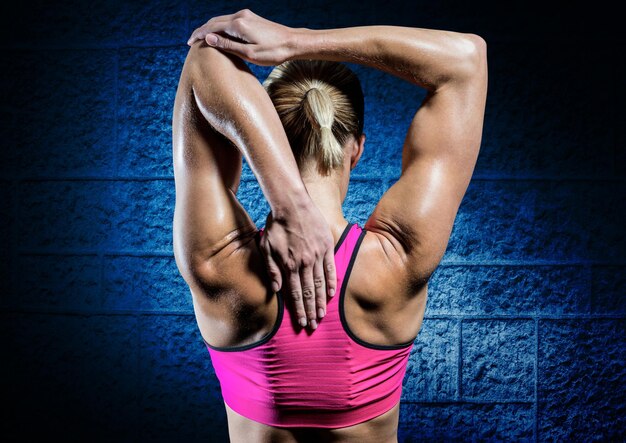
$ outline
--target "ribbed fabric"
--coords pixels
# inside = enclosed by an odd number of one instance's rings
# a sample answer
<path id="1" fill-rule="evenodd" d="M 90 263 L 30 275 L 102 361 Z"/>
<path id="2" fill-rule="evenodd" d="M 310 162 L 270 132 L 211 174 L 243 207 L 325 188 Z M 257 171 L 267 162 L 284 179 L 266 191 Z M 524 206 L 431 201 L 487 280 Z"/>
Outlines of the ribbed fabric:
<path id="1" fill-rule="evenodd" d="M 327 305 L 327 313 L 314 332 L 294 326 L 281 293 L 277 293 L 279 310 L 275 327 L 266 337 L 251 345 L 234 348 L 218 348 L 207 345 L 216 374 L 220 382 L 223 397 L 226 404 L 239 414 L 257 422 L 280 427 L 305 427 L 336 428 L 354 425 L 381 415 L 395 406 L 400 399 L 403 379 L 413 342 L 395 346 L 378 346 L 365 343 L 349 331 L 343 313 L 345 290 L 355 258 L 366 231 L 353 223 L 349 223 L 335 248 L 335 259 L 337 275 L 337 296 L 330 299 Z"/>

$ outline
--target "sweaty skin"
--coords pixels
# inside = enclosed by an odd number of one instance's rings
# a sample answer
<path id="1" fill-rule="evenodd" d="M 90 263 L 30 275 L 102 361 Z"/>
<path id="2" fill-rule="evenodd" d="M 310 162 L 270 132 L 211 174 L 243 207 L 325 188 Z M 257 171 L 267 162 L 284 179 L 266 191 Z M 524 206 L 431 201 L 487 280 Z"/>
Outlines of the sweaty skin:
<path id="1" fill-rule="evenodd" d="M 179 83 L 174 112 L 174 160 L 177 197 L 174 224 L 174 250 L 179 270 L 191 288 L 198 325 L 204 339 L 214 346 L 239 346 L 255 342 L 268 333 L 276 321 L 277 301 L 261 253 L 254 240 L 256 229 L 235 196 L 241 170 L 241 156 L 207 118 L 222 111 L 225 103 L 252 102 L 249 97 L 264 97 L 259 82 L 238 82 L 242 76 L 251 75 L 239 62 L 243 59 L 260 64 L 271 64 L 293 59 L 318 59 L 357 63 L 388 72 L 427 90 L 427 95 L 413 118 L 403 145 L 401 177 L 383 196 L 364 226 L 367 231 L 353 267 L 345 294 L 345 315 L 351 331 L 362 340 L 378 345 L 394 345 L 412 340 L 421 328 L 427 297 L 427 282 L 445 252 L 456 214 L 471 178 L 480 147 L 487 88 L 486 43 L 478 35 L 435 30 L 382 25 L 323 30 L 290 28 L 268 21 L 246 9 L 232 15 L 215 17 L 192 33 L 191 46 Z M 300 429 L 271 427 L 249 420 L 226 407 L 231 442 L 397 442 L 398 405 L 390 411 L 364 423 L 340 429 Z M 345 144 L 344 166 L 327 177 L 319 177 L 312 167 L 298 171 L 308 194 L 325 219 L 336 243 L 347 222 L 340 208 L 348 189 L 350 174 L 362 155 L 366 136 Z M 250 106 L 230 107 L 232 131 L 250 121 Z M 215 250 L 214 254 L 190 267 L 187 258 L 194 255 L 195 250 Z M 286 136 L 280 125 L 265 127 L 264 136 L 281 140 Z M 214 32 L 219 36 L 216 47 L 207 46 L 203 39 Z M 212 110 L 209 97 L 221 97 L 221 108 Z M 235 237 L 229 234 L 243 225 L 249 228 Z M 234 82 L 210 82 L 210 78 L 229 78 Z M 263 146 L 250 143 L 250 150 Z M 211 211 L 221 214 L 212 218 Z M 205 236 L 193 235 L 200 230 Z"/>

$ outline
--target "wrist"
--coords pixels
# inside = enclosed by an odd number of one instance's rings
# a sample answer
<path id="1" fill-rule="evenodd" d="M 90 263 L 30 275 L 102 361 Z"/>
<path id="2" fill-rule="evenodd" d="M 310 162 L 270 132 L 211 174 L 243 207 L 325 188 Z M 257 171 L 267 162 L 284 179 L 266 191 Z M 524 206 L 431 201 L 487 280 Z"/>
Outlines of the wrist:
<path id="1" fill-rule="evenodd" d="M 292 28 L 289 43 L 290 54 L 287 60 L 295 60 L 305 58 L 307 58 L 308 53 L 310 44 L 310 41 L 313 37 L 314 30 L 304 27 L 299 28 Z"/>
<path id="2" fill-rule="evenodd" d="M 301 188 L 282 193 L 281 197 L 272 203 L 270 205 L 273 219 L 277 221 L 286 221 L 291 219 L 295 216 L 293 215 L 302 213 L 310 208 L 313 203 L 309 195 L 304 187 Z"/>

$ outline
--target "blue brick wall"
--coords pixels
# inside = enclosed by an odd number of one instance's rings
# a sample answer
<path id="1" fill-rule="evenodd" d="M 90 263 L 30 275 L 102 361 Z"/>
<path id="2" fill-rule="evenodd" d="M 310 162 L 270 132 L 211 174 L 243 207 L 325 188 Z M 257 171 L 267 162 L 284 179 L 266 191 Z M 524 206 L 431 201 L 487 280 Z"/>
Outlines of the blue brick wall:
<path id="1" fill-rule="evenodd" d="M 361 1 L 356 8 L 353 2 L 324 0 L 303 5 L 287 0 L 272 2 L 223 2 L 161 0 L 149 2 L 38 2 L 21 7 L 1 6 L 0 125 L 3 143 L 0 165 L 0 325 L 4 350 L 2 388 L 9 402 L 1 433 L 22 440 L 43 433 L 51 438 L 100 440 L 227 441 L 227 427 L 219 387 L 193 317 L 190 292 L 176 269 L 172 249 L 172 221 L 175 197 L 171 153 L 171 117 L 174 95 L 187 48 L 184 41 L 193 29 L 209 18 L 248 7 L 264 17 L 295 27 L 319 28 L 377 24 L 424 27 L 478 33 L 489 42 L 489 91 L 481 151 L 471 184 L 460 208 L 445 256 L 431 279 L 426 316 L 405 377 L 399 432 L 400 442 L 461 440 L 480 441 L 626 440 L 625 406 L 626 252 L 624 234 L 625 159 L 622 102 L 624 67 L 615 40 L 617 26 L 603 8 L 562 10 L 539 2 L 516 5 L 485 2 Z M 379 199 L 399 177 L 403 138 L 425 92 L 388 74 L 351 64 L 361 79 L 366 97 L 366 150 L 352 178 L 343 211 L 350 220 L 363 224 Z M 259 227 L 270 209 L 246 164 L 238 196 Z M 272 68 L 249 65 L 261 81 Z"/>

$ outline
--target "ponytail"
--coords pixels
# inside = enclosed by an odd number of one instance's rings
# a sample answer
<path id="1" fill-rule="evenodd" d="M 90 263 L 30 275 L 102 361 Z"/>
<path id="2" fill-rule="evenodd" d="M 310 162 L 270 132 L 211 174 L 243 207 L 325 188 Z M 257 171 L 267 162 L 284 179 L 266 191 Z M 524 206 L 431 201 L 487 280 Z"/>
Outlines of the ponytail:
<path id="1" fill-rule="evenodd" d="M 314 130 L 305 147 L 304 156 L 314 156 L 317 160 L 320 170 L 325 173 L 332 169 L 340 167 L 343 163 L 343 149 L 337 140 L 332 130 L 332 126 L 334 122 L 334 106 L 331 98 L 328 92 L 320 85 L 313 87 L 306 92 L 304 99 L 304 110 L 307 118 Z"/>
<path id="2" fill-rule="evenodd" d="M 275 67 L 264 81 L 263 85 L 274 105 L 284 128 L 299 169 L 316 163 L 317 171 L 322 175 L 329 175 L 332 171 L 343 167 L 344 155 L 343 148 L 350 139 L 357 139 L 362 134 L 364 105 L 363 96 L 359 80 L 353 72 L 342 63 L 320 60 L 289 60 Z"/>

